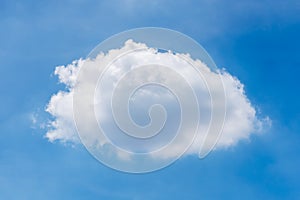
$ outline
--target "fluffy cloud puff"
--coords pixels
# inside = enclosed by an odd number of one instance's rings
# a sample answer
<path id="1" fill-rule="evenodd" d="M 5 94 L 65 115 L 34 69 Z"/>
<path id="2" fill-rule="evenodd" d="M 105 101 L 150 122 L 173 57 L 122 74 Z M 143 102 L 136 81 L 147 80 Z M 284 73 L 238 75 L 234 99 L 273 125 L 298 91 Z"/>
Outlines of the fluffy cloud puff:
<path id="1" fill-rule="evenodd" d="M 58 76 L 59 82 L 65 85 L 66 89 L 55 94 L 51 98 L 45 110 L 52 115 L 54 120 L 50 122 L 46 135 L 49 141 L 59 141 L 65 143 L 81 143 L 76 130 L 73 113 L 73 96 L 75 87 L 80 87 L 80 83 L 76 82 L 80 70 L 84 64 L 88 63 L 90 66 L 90 74 L 96 73 L 99 67 L 105 67 L 112 58 L 125 52 L 138 48 L 142 48 L 147 50 L 128 55 L 126 58 L 120 60 L 112 65 L 107 72 L 107 77 L 111 82 L 110 86 L 104 86 L 100 92 L 96 92 L 95 108 L 100 110 L 97 114 L 98 119 L 105 121 L 106 126 L 112 123 L 111 118 L 107 117 L 111 111 L 104 103 L 102 107 L 100 102 L 108 100 L 107 94 L 111 92 L 111 87 L 116 84 L 125 71 L 133 69 L 135 65 L 139 65 L 142 62 L 155 61 L 163 65 L 169 65 L 173 66 L 179 71 L 189 78 L 191 85 L 197 88 L 196 95 L 204 100 L 198 103 L 201 111 L 201 121 L 197 138 L 185 154 L 197 154 L 201 145 L 205 131 L 209 122 L 211 116 L 206 112 L 211 109 L 205 84 L 198 81 L 196 75 L 184 70 L 187 68 L 180 58 L 184 56 L 188 58 L 190 62 L 197 66 L 201 72 L 213 82 L 217 77 L 217 74 L 209 69 L 205 64 L 198 60 L 194 60 L 187 55 L 179 54 L 174 54 L 171 52 L 160 52 L 143 44 L 128 40 L 122 48 L 112 50 L 105 54 L 101 53 L 94 60 L 85 60 L 81 59 L 74 61 L 69 65 L 56 67 L 54 74 Z M 224 86 L 226 94 L 226 117 L 221 136 L 214 148 L 223 148 L 232 146 L 242 139 L 248 139 L 251 134 L 260 132 L 265 122 L 266 121 L 258 119 L 256 110 L 245 94 L 244 85 L 235 77 L 231 75 L 226 71 L 222 71 L 221 76 Z M 130 101 L 134 101 L 132 105 L 132 117 L 137 123 L 145 125 L 149 122 L 147 110 L 151 104 L 156 101 L 169 107 L 169 111 L 173 111 L 172 116 L 180 113 L 175 109 L 176 103 L 168 91 L 151 88 L 142 88 Z M 131 77 L 131 81 L 143 81 L 154 76 L 154 79 L 159 79 L 159 73 L 150 72 L 137 75 Z M 171 157 L 177 155 L 176 147 L 170 150 L 162 157 Z M 211 92 L 219 93 L 224 89 L 217 86 L 212 86 Z M 125 140 L 121 140 L 119 145 L 126 146 L 134 145 Z M 170 119 L 169 124 L 176 124 L 177 117 Z M 80 80 L 88 82 L 90 78 L 88 75 Z M 155 148 L 160 145 L 159 141 L 150 148 Z M 109 128 L 107 130 L 115 133 L 117 129 Z M 83 116 L 80 120 L 84 121 L 89 120 Z M 89 132 L 92 133 L 95 127 L 91 127 Z M 104 144 L 99 141 L 102 146 Z"/>

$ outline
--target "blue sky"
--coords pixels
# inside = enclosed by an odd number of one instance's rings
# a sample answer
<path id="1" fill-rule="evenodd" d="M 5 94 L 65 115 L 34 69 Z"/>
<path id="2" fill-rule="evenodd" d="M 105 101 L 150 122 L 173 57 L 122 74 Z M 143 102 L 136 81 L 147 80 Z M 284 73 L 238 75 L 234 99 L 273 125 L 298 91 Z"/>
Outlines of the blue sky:
<path id="1" fill-rule="evenodd" d="M 296 1 L 191 1 L 176 2 L 172 1 L 92 1 L 62 1 L 58 2 L 42 1 L 4 1 L 0 2 L 0 111 L 0 199 L 201 199 L 221 199 L 298 199 L 300 189 L 299 157 L 300 127 L 299 81 L 300 51 L 300 3 Z M 219 67 L 226 69 L 244 83 L 247 95 L 253 104 L 258 107 L 262 114 L 270 117 L 273 123 L 271 128 L 264 134 L 252 136 L 250 141 L 243 141 L 231 148 L 214 152 L 201 161 L 195 156 L 184 157 L 164 170 L 142 175 L 133 175 L 115 171 L 100 164 L 82 147 L 76 148 L 48 142 L 44 137 L 45 130 L 31 128 L 30 113 L 43 110 L 51 95 L 63 87 L 57 83 L 57 78 L 52 76 L 55 66 L 70 63 L 75 59 L 86 56 L 97 44 L 113 34 L 129 29 L 143 26 L 155 26 L 174 29 L 190 36 L 203 45 Z"/>

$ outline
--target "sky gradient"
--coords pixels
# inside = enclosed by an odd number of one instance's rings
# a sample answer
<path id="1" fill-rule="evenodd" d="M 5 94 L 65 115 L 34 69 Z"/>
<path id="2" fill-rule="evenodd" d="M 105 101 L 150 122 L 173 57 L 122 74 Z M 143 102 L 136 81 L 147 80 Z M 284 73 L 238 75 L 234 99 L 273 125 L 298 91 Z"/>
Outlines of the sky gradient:
<path id="1" fill-rule="evenodd" d="M 205 1 L 184 1 L 180 2 L 168 1 L 137 1 L 133 0 L 121 1 L 62 1 L 58 2 L 42 1 L 4 1 L 0 3 L 0 119 L 0 199 L 242 199 L 297 199 L 300 194 L 300 161 L 299 157 L 300 151 L 300 106 L 299 102 L 300 42 L 300 3 L 296 1 Z M 269 116 L 272 121 L 272 127 L 265 133 L 253 137 L 225 150 L 215 151 L 201 161 L 195 156 L 184 157 L 164 170 L 142 175 L 135 175 L 118 172 L 108 168 L 99 163 L 82 147 L 65 146 L 59 143 L 51 143 L 44 138 L 45 130 L 33 126 L 31 119 L 32 114 L 37 113 L 40 121 L 49 117 L 43 111 L 52 94 L 63 88 L 53 74 L 55 66 L 70 63 L 74 60 L 86 56 L 97 44 L 113 34 L 129 29 L 147 26 L 165 27 L 179 31 L 193 38 L 205 48 L 219 67 L 238 77 L 245 86 L 247 96 L 263 116 Z"/>

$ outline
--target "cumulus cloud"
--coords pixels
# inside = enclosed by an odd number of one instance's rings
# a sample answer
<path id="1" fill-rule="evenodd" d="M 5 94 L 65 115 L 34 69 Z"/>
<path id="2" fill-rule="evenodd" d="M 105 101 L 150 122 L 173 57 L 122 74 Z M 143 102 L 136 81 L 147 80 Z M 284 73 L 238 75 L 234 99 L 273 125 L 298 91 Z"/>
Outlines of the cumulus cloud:
<path id="1" fill-rule="evenodd" d="M 149 123 L 148 109 L 152 105 L 156 103 L 163 105 L 169 115 L 163 130 L 164 134 L 155 140 L 154 138 L 152 145 L 146 147 L 141 143 L 120 137 L 118 130 L 115 125 L 108 102 L 114 86 L 118 83 L 118 81 L 126 72 L 131 70 L 144 63 L 152 62 L 156 62 L 162 65 L 171 65 L 179 72 L 189 79 L 189 83 L 196 89 L 196 95 L 201 101 L 199 105 L 201 116 L 197 138 L 185 154 L 197 154 L 205 136 L 211 116 L 208 111 L 211 109 L 210 100 L 210 95 L 204 82 L 199 79 L 198 75 L 187 70 L 187 63 L 182 61 L 182 55 L 186 58 L 194 65 L 213 83 L 218 76 L 217 74 L 208 68 L 205 64 L 198 60 L 194 60 L 186 54 L 175 54 L 171 52 L 161 52 L 155 49 L 145 46 L 147 45 L 128 40 L 122 48 L 112 50 L 105 54 L 101 53 L 95 59 L 89 60 L 79 59 L 66 66 L 57 66 L 54 73 L 59 77 L 59 82 L 65 85 L 66 89 L 55 94 L 51 98 L 45 110 L 52 115 L 53 119 L 49 124 L 46 136 L 50 142 L 59 141 L 65 143 L 72 143 L 76 144 L 81 142 L 76 130 L 73 112 L 73 100 L 74 90 L 82 85 L 77 79 L 82 65 L 89 65 L 90 72 L 80 80 L 89 83 L 93 74 L 97 74 L 99 67 L 105 67 L 112 58 L 125 52 L 138 48 L 147 49 L 143 51 L 136 52 L 125 57 L 112 64 L 103 77 L 106 81 L 102 86 L 96 89 L 95 98 L 96 118 L 103 123 L 104 130 L 111 132 L 111 136 L 114 141 L 126 149 L 136 145 L 138 151 L 149 151 L 162 146 L 173 136 L 172 134 L 179 123 L 180 110 L 178 107 L 178 103 L 170 91 L 164 89 L 151 86 L 140 88 L 132 97 L 129 102 L 129 108 L 132 119 L 139 125 L 144 126 Z M 241 140 L 248 139 L 251 134 L 259 133 L 264 125 L 265 121 L 258 118 L 256 110 L 245 94 L 244 85 L 235 77 L 223 70 L 221 76 L 224 85 L 226 96 L 226 116 L 221 136 L 216 144 L 215 148 L 224 148 L 232 146 L 236 144 Z M 130 76 L 128 80 L 131 80 L 132 84 L 144 82 L 146 80 L 160 80 L 164 79 L 159 68 L 156 70 L 145 71 Z M 177 149 L 181 149 L 179 143 L 160 156 L 164 157 L 171 157 L 177 155 Z M 211 92 L 216 94 L 221 93 L 223 89 L 217 85 L 211 87 Z M 93 129 L 98 127 L 90 127 L 87 136 L 93 138 Z M 89 123 L 89 118 L 82 115 L 81 121 Z M 176 87 L 180 89 L 181 85 L 176 85 L 176 80 L 169 79 Z M 100 137 L 98 141 L 101 146 L 105 145 Z M 83 96 L 82 102 L 86 101 Z M 186 140 L 183 135 L 182 140 Z M 184 131 L 189 132 L 188 128 Z"/>

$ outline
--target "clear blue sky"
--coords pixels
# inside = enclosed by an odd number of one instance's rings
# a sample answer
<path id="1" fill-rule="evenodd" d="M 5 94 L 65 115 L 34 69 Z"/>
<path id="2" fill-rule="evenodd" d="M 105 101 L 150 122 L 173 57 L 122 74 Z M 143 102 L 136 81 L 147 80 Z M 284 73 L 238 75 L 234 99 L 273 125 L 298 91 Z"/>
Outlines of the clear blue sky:
<path id="1" fill-rule="evenodd" d="M 109 1 L 15 1 L 1 0 L 0 8 L 0 199 L 162 199 L 297 199 L 300 195 L 300 103 L 299 75 L 300 71 L 300 1 L 272 1 L 268 0 L 254 1 L 250 0 L 240 1 L 169 1 L 165 0 L 143 1 L 132 0 L 122 1 L 115 0 Z M 187 34 L 204 46 L 220 68 L 225 68 L 244 83 L 247 95 L 253 104 L 272 119 L 273 125 L 266 133 L 251 137 L 250 141 L 241 142 L 236 146 L 226 150 L 215 151 L 203 160 L 190 156 L 181 159 L 166 169 L 157 172 L 141 175 L 135 175 L 118 172 L 101 165 L 83 148 L 74 148 L 55 143 L 48 142 L 43 136 L 45 130 L 33 129 L 29 117 L 30 113 L 43 109 L 52 94 L 63 86 L 57 84 L 57 78 L 51 76 L 55 66 L 69 63 L 73 60 L 86 56 L 94 46 L 111 35 L 128 29 L 145 26 L 155 26 L 173 29 Z"/>

